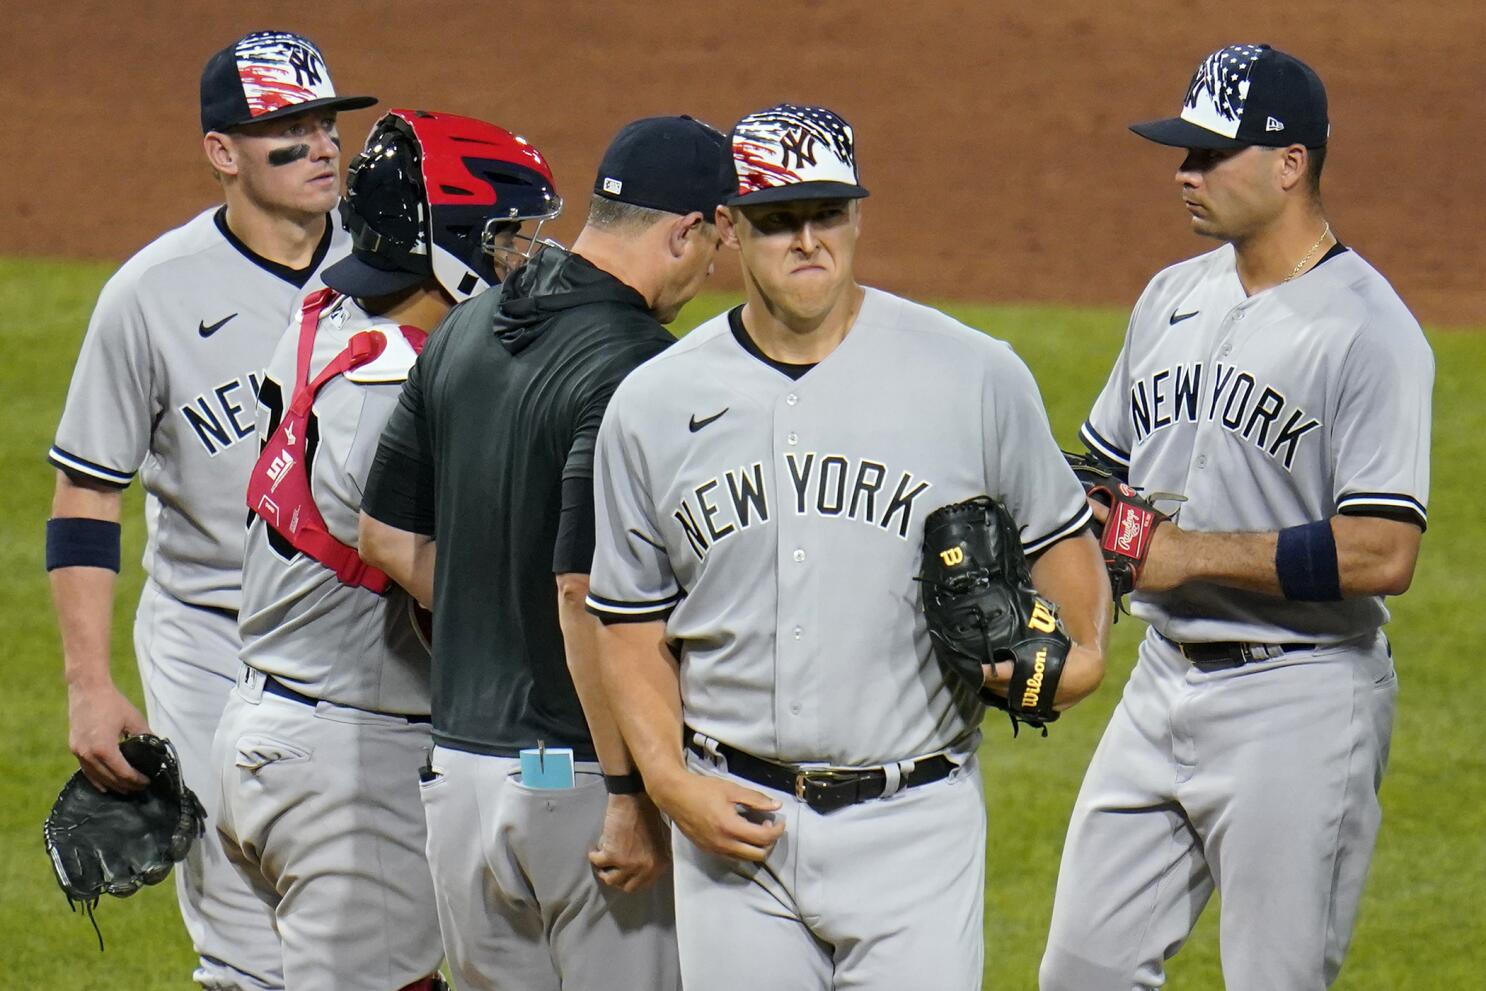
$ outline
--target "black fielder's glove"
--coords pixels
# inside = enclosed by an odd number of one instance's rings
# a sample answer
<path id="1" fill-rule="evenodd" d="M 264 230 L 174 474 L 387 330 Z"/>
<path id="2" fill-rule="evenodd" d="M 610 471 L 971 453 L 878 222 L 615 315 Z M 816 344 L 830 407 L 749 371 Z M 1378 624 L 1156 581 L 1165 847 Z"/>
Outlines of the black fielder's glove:
<path id="1" fill-rule="evenodd" d="M 1046 724 L 1058 718 L 1053 701 L 1071 643 L 1058 618 L 1056 607 L 1033 589 L 1017 526 L 1006 509 L 988 497 L 983 496 L 937 509 L 925 520 L 921 580 L 928 628 L 936 656 L 946 670 L 974 687 L 983 702 L 1009 713 L 1015 735 L 1023 721 L 1047 733 Z M 1012 662 L 1013 672 L 1006 697 L 984 687 L 983 663 Z"/>
<path id="2" fill-rule="evenodd" d="M 1092 456 L 1062 452 L 1088 495 L 1110 509 L 1100 535 L 1101 550 L 1118 612 L 1125 595 L 1134 590 L 1148 555 L 1156 527 L 1172 518 L 1154 507 L 1152 500 L 1156 498 L 1179 500 L 1183 497 L 1152 494 L 1144 496 L 1131 487 L 1116 466 Z"/>
<path id="3" fill-rule="evenodd" d="M 184 783 L 175 750 L 168 740 L 146 734 L 127 737 L 119 746 L 127 761 L 151 782 L 141 791 L 125 794 L 97 790 L 80 771 L 73 774 L 60 793 L 44 825 L 44 841 L 58 881 L 70 904 L 80 903 L 90 916 L 102 894 L 126 897 L 145 885 L 163 882 L 175 864 L 185 858 L 195 840 L 204 834 L 205 811 L 195 795 Z"/>

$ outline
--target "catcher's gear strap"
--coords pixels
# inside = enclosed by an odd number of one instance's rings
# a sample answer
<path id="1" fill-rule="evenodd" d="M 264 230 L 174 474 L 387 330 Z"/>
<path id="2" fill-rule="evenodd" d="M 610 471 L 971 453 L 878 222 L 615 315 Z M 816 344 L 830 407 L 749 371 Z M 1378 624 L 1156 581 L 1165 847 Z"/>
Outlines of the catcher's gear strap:
<path id="1" fill-rule="evenodd" d="M 80 517 L 55 517 L 46 522 L 45 568 L 48 572 L 63 567 L 96 567 L 118 572 L 121 564 L 121 527 L 120 522 Z"/>
<path id="2" fill-rule="evenodd" d="M 1342 597 L 1339 581 L 1339 568 L 1334 533 L 1328 519 L 1289 527 L 1278 532 L 1275 564 L 1278 579 L 1286 599 L 1298 601 L 1340 601 Z"/>
<path id="3" fill-rule="evenodd" d="M 295 548 L 335 572 L 340 582 L 383 594 L 391 582 L 386 574 L 363 561 L 356 550 L 331 535 L 314 501 L 306 453 L 309 417 L 316 395 L 334 378 L 377 359 L 387 347 L 387 337 L 378 329 L 356 333 L 345 348 L 311 381 L 309 367 L 321 313 L 339 298 L 333 290 L 323 289 L 306 298 L 301 311 L 294 390 L 277 428 L 268 439 L 251 474 L 246 505 Z M 427 333 L 405 325 L 399 329 L 415 352 L 421 352 Z"/>

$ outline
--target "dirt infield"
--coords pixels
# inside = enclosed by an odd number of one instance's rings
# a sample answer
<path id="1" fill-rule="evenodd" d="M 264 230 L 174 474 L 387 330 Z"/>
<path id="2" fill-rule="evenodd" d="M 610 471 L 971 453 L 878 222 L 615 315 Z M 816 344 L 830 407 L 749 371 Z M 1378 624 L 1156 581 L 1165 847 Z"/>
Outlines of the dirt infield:
<path id="1" fill-rule="evenodd" d="M 1227 41 L 1267 41 L 1309 60 L 1329 84 L 1334 128 L 1326 179 L 1328 205 L 1338 234 L 1379 266 L 1426 322 L 1486 325 L 1481 228 L 1486 220 L 1486 173 L 1479 161 L 1480 94 L 1486 91 L 1486 6 L 1476 4 L 1251 2 L 1242 6 L 1205 2 L 1045 0 L 1032 5 L 973 2 L 870 3 L 865 0 L 777 0 L 768 3 L 478 2 L 266 2 L 238 7 L 153 0 L 14 5 L 6 17 L 14 43 L 0 73 L 9 129 L 0 194 L 0 254 L 119 258 L 216 199 L 197 141 L 197 82 L 206 55 L 248 29 L 279 26 L 307 33 L 326 49 L 339 90 L 376 93 L 386 106 L 423 106 L 487 117 L 525 134 L 548 154 L 571 205 L 558 234 L 575 233 L 599 154 L 620 123 L 650 113 L 688 112 L 724 126 L 744 112 L 785 99 L 830 104 L 855 124 L 865 184 L 872 188 L 861 273 L 872 284 L 925 297 L 1129 305 L 1154 269 L 1207 246 L 1189 234 L 1170 179 L 1178 153 L 1141 143 L 1124 129 L 1128 121 L 1172 113 L 1195 61 Z M 348 148 L 357 145 L 376 113 L 364 110 L 342 119 Z"/>

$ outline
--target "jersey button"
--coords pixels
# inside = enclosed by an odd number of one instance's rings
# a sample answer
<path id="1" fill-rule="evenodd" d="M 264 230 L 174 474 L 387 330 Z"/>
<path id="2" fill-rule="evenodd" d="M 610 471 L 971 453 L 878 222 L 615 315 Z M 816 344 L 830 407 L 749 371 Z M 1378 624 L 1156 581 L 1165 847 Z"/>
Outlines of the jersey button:
<path id="1" fill-rule="evenodd" d="M 802 707 L 800 703 L 792 703 L 789 708 L 792 715 L 800 715 Z"/>
<path id="2" fill-rule="evenodd" d="M 792 446 L 798 444 L 798 435 L 794 432 L 787 433 L 786 439 L 787 443 Z"/>
<path id="3" fill-rule="evenodd" d="M 1243 319 L 1246 311 L 1239 309 L 1234 313 L 1233 318 L 1235 321 Z"/>
<path id="4" fill-rule="evenodd" d="M 1223 345 L 1219 352 L 1220 357 L 1226 357 L 1231 353 L 1232 349 L 1231 343 Z"/>
<path id="5" fill-rule="evenodd" d="M 1199 455 L 1196 460 L 1196 464 L 1199 469 L 1205 469 L 1208 460 L 1206 454 L 1202 455 Z"/>
<path id="6" fill-rule="evenodd" d="M 798 403 L 798 396 L 795 394 L 788 394 L 786 397 L 786 404 L 792 407 Z"/>
<path id="7" fill-rule="evenodd" d="M 800 563 L 804 562 L 806 557 L 805 550 L 796 548 L 793 552 L 792 557 L 795 562 Z"/>
<path id="8" fill-rule="evenodd" d="M 793 639 L 797 640 L 801 640 L 804 632 L 802 627 L 797 626 L 792 630 Z"/>

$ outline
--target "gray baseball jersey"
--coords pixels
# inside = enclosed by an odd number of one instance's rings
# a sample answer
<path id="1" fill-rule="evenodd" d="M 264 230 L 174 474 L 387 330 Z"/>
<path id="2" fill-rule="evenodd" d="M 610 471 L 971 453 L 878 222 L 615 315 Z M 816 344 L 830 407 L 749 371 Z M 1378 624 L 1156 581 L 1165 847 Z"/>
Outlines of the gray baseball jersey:
<path id="1" fill-rule="evenodd" d="M 242 573 L 243 587 L 240 617 L 244 662 L 313 697 L 351 707 L 403 714 L 429 713 L 429 655 L 411 620 L 412 598 L 394 584 L 385 595 L 343 584 L 330 568 L 292 547 L 255 514 L 250 524 Z M 315 398 L 310 428 L 318 439 L 311 449 L 310 488 L 330 534 L 348 546 L 356 546 L 362 490 L 381 435 L 417 354 L 396 325 L 368 315 L 353 300 L 341 297 L 321 315 L 309 371 L 312 379 L 361 331 L 379 329 L 388 345 L 378 358 L 329 381 Z M 266 441 L 294 392 L 299 328 L 297 319 L 283 336 L 268 365 L 259 395 L 257 430 Z"/>
<path id="2" fill-rule="evenodd" d="M 1165 960 L 1184 942 L 1212 894 L 1222 898 L 1222 957 L 1227 987 L 1323 988 L 1335 978 L 1350 937 L 1381 817 L 1377 793 L 1386 767 L 1397 687 L 1391 651 L 1378 629 L 1388 615 L 1379 596 L 1309 604 L 1207 584 L 1189 584 L 1167 593 L 1133 595 L 1133 610 L 1153 625 L 1133 673 L 1091 762 L 1071 816 L 1039 986 L 1048 991 L 1162 986 Z M 1265 532 L 1347 513 L 1384 515 L 1426 525 L 1432 356 L 1419 327 L 1383 278 L 1359 256 L 1339 246 L 1301 277 L 1247 297 L 1236 274 L 1234 249 L 1228 245 L 1165 270 L 1152 281 L 1134 310 L 1125 345 L 1082 433 L 1090 447 L 1128 466 L 1133 486 L 1186 494 L 1177 522 L 1187 530 Z M 1289 644 L 1291 649 L 1243 664 L 1193 664 L 1172 641 Z"/>
<path id="3" fill-rule="evenodd" d="M 1132 483 L 1149 490 L 1184 494 L 1177 522 L 1196 531 L 1271 531 L 1344 513 L 1396 516 L 1426 526 L 1433 356 L 1417 322 L 1381 275 L 1353 251 L 1335 251 L 1304 277 L 1248 298 L 1237 277 L 1232 246 L 1225 246 L 1162 271 L 1148 286 L 1133 311 L 1123 349 L 1080 434 L 1089 447 L 1128 467 Z M 1163 593 L 1134 593 L 1131 610 L 1176 641 L 1339 642 L 1375 631 L 1389 616 L 1380 596 L 1325 603 L 1294 602 L 1202 582 Z"/>
<path id="4" fill-rule="evenodd" d="M 260 371 L 301 292 L 318 287 L 319 268 L 348 251 L 348 237 L 332 222 L 308 269 L 295 271 L 258 258 L 228 231 L 223 207 L 206 211 L 142 249 L 113 275 L 100 295 L 77 362 L 49 461 L 59 468 L 123 488 L 139 473 L 147 495 L 145 571 L 172 596 L 190 604 L 233 610 L 238 609 L 243 543 L 242 492 L 257 452 L 252 418 Z"/>
<path id="5" fill-rule="evenodd" d="M 973 694 L 947 682 L 930 651 L 917 583 L 924 517 L 937 507 L 985 493 L 1003 501 L 1021 524 L 1031 554 L 1082 528 L 1089 518 L 1082 491 L 1060 455 L 1031 375 L 1007 346 L 924 306 L 869 288 L 856 322 L 838 349 L 797 381 L 746 352 L 722 314 L 635 371 L 617 390 L 601 427 L 595 468 L 597 544 L 588 606 L 606 620 L 667 619 L 667 636 L 681 645 L 681 684 L 686 720 L 706 735 L 772 760 L 866 766 L 941 750 L 970 736 L 983 712 Z"/>

